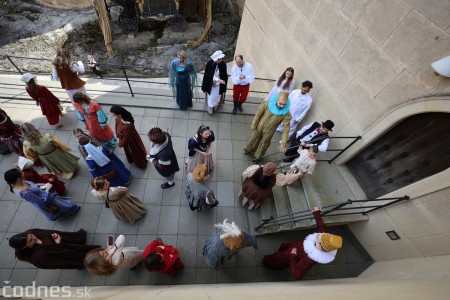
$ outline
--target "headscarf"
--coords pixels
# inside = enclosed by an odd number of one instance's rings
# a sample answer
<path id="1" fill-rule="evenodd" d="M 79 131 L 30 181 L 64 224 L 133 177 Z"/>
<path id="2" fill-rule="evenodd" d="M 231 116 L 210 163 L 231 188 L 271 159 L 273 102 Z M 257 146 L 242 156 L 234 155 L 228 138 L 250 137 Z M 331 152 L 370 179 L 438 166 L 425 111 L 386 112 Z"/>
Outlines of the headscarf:
<path id="1" fill-rule="evenodd" d="M 109 163 L 111 161 L 110 160 L 99 148 L 95 146 L 90 143 L 87 144 L 83 146 L 88 154 L 88 157 L 92 158 L 96 164 L 102 167 Z"/>
<path id="2" fill-rule="evenodd" d="M 271 175 L 276 171 L 277 167 L 275 163 L 273 162 L 267 162 L 263 167 L 263 175 L 266 176 Z"/>
<path id="3" fill-rule="evenodd" d="M 258 169 L 251 178 L 256 185 L 263 189 L 272 188 L 275 183 L 276 179 L 275 175 L 276 167 L 277 169 L 276 164 L 272 162 L 268 162 L 263 166 Z"/>

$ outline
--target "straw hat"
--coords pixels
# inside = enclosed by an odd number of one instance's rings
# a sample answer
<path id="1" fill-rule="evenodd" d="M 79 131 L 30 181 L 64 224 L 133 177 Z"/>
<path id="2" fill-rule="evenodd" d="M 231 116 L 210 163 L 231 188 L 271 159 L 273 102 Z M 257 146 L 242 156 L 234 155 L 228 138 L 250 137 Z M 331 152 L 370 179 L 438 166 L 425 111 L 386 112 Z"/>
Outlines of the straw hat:
<path id="1" fill-rule="evenodd" d="M 343 241 L 341 236 L 331 234 L 327 233 L 322 233 L 319 238 L 319 242 L 321 246 L 324 251 L 329 252 L 338 249 L 342 247 L 342 243 Z"/>

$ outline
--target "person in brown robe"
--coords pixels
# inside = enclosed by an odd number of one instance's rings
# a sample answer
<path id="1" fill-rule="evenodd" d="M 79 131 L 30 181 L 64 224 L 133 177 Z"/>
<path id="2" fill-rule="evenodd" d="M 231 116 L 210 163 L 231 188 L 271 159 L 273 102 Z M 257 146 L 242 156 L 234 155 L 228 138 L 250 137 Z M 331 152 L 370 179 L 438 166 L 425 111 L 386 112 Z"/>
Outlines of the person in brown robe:
<path id="1" fill-rule="evenodd" d="M 76 232 L 65 232 L 52 230 L 38 229 L 30 229 L 25 232 L 12 236 L 9 240 L 10 246 L 15 249 L 16 258 L 22 261 L 26 261 L 41 269 L 84 269 L 84 260 L 85 254 L 92 250 L 101 247 L 97 245 L 85 245 L 87 233 L 82 229 Z"/>
<path id="2" fill-rule="evenodd" d="M 146 157 L 147 153 L 144 145 L 134 125 L 134 119 L 130 112 L 120 106 L 114 105 L 109 109 L 116 121 L 115 126 L 116 134 L 119 140 L 118 147 L 123 147 L 126 155 L 126 157 L 129 163 L 135 163 L 138 168 L 145 169 L 147 166 L 148 162 Z"/>
<path id="3" fill-rule="evenodd" d="M 272 197 L 272 190 L 275 185 L 279 186 L 288 185 L 294 182 L 300 178 L 301 173 L 295 174 L 286 174 L 276 173 L 277 168 L 276 164 L 272 162 L 268 162 L 262 166 L 256 165 L 249 166 L 242 174 L 243 182 L 240 192 L 238 196 L 244 206 L 248 203 L 248 209 L 251 210 L 258 207 L 268 198 Z"/>

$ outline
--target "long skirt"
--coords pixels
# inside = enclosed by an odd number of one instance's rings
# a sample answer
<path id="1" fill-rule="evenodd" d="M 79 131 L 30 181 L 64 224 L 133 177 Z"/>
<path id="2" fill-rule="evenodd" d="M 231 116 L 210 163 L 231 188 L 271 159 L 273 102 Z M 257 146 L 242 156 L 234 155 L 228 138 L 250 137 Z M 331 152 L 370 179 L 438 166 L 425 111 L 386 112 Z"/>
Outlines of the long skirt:
<path id="1" fill-rule="evenodd" d="M 194 169 L 197 165 L 202 164 L 206 164 L 207 166 L 208 173 L 212 171 L 214 167 L 214 164 L 212 154 L 208 148 L 208 153 L 204 155 L 197 152 L 196 153 L 193 157 L 189 157 L 186 163 L 187 163 L 187 171 L 192 173 Z"/>

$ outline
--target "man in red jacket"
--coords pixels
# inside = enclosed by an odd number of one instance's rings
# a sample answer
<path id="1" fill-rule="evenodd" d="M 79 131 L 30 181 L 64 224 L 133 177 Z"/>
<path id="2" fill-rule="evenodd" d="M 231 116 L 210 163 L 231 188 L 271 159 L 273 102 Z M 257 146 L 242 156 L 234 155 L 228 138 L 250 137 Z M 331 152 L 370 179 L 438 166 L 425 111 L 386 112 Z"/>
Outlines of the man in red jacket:
<path id="1" fill-rule="evenodd" d="M 304 241 L 298 241 L 290 243 L 285 243 L 281 244 L 277 252 L 264 256 L 263 261 L 264 266 L 271 269 L 281 269 L 289 267 L 292 275 L 294 279 L 299 280 L 317 263 L 326 264 L 333 261 L 337 253 L 337 249 L 342 247 L 342 238 L 337 235 L 333 235 L 325 232 L 325 226 L 320 214 L 321 209 L 315 206 L 312 210 L 316 223 L 318 232 L 308 235 Z"/>

